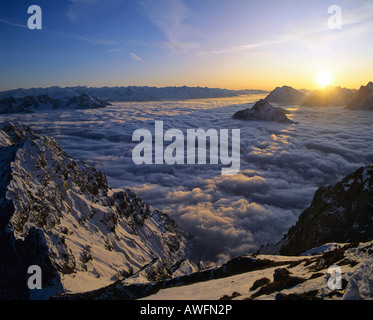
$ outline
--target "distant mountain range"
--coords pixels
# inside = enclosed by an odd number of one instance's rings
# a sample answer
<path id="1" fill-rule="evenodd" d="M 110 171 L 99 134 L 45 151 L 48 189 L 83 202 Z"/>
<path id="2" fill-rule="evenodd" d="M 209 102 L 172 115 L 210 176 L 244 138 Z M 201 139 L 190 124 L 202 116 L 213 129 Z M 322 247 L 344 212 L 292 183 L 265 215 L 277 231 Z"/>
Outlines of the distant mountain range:
<path id="1" fill-rule="evenodd" d="M 306 94 L 304 90 L 297 90 L 288 86 L 278 87 L 268 94 L 265 99 L 271 103 L 276 103 L 282 105 L 287 105 L 316 106 L 344 106 L 351 110 L 356 110 L 360 109 L 369 110 L 373 110 L 373 83 L 369 82 L 366 86 L 361 86 L 360 90 L 356 90 L 338 87 L 329 87 L 316 90 Z"/>
<path id="2" fill-rule="evenodd" d="M 97 97 L 92 97 L 85 93 L 82 93 L 81 95 L 68 98 L 59 99 L 53 98 L 47 95 L 27 96 L 20 98 L 15 98 L 12 96 L 8 98 L 4 98 L 0 100 L 0 114 L 15 113 L 32 113 L 39 110 L 62 109 L 90 109 L 103 108 L 111 104 Z"/>
<path id="3" fill-rule="evenodd" d="M 356 92 L 356 90 L 349 89 L 338 87 L 329 87 L 325 88 L 316 90 L 307 96 L 305 100 L 302 102 L 302 106 L 346 106 Z"/>
<path id="4" fill-rule="evenodd" d="M 269 92 L 262 90 L 234 90 L 200 87 L 149 87 L 145 86 L 141 87 L 136 86 L 122 87 L 91 87 L 81 86 L 60 88 L 55 86 L 46 88 L 17 89 L 0 92 L 0 113 L 28 113 L 43 109 L 53 109 L 74 108 L 78 109 L 99 108 L 107 106 L 109 102 L 179 100 L 233 97 L 252 94 L 264 94 Z M 366 86 L 361 86 L 360 90 L 355 90 L 338 87 L 329 87 L 310 92 L 306 90 L 297 90 L 289 86 L 277 87 L 265 97 L 265 101 L 282 105 L 325 106 L 346 106 L 350 110 L 363 109 L 369 110 L 373 109 L 373 83 L 369 82 Z"/>
<path id="5" fill-rule="evenodd" d="M 68 97 L 80 96 L 84 93 L 90 96 L 98 96 L 102 99 L 110 102 L 131 101 L 146 101 L 169 100 L 197 99 L 206 98 L 214 98 L 233 97 L 241 95 L 254 94 L 264 94 L 269 92 L 261 90 L 232 90 L 215 88 L 199 87 L 157 87 L 139 86 L 117 87 L 88 87 L 84 86 L 68 87 L 63 88 L 55 86 L 53 87 L 43 88 L 17 89 L 0 92 L 0 99 L 5 98 L 24 98 L 27 96 L 35 96 L 46 95 L 54 99 L 64 99 Z"/>

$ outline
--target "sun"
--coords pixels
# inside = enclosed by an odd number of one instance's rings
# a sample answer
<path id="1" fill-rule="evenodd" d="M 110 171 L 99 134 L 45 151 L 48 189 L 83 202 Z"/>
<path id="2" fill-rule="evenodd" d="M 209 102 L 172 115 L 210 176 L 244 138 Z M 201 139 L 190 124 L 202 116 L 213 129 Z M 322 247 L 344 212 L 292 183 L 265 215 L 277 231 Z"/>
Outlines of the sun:
<path id="1" fill-rule="evenodd" d="M 317 80 L 318 84 L 322 87 L 326 87 L 326 86 L 330 85 L 331 81 L 332 81 L 332 77 L 330 72 L 325 70 L 324 70 L 318 73 Z"/>

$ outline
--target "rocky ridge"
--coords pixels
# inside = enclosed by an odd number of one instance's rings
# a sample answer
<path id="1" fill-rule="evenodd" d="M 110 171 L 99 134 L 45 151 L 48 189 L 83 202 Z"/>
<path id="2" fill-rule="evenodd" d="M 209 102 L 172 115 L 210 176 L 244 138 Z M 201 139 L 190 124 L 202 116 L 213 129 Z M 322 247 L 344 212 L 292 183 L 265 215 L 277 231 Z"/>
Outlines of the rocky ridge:
<path id="1" fill-rule="evenodd" d="M 36 135 L 28 128 L 17 123 L 0 123 L 0 131 L 3 145 L 0 149 L 0 253 L 2 264 L 0 270 L 0 297 L 10 299 L 45 298 L 63 292 L 84 292 L 102 287 L 121 279 L 132 277 L 133 281 L 139 282 L 159 280 L 198 270 L 190 259 L 191 245 L 190 236 L 181 230 L 170 217 L 150 207 L 129 190 L 112 189 L 108 186 L 105 174 L 81 162 L 76 162 L 65 153 L 54 138 Z M 27 268 L 31 265 L 39 265 L 43 271 L 43 289 L 31 294 L 27 287 Z"/>

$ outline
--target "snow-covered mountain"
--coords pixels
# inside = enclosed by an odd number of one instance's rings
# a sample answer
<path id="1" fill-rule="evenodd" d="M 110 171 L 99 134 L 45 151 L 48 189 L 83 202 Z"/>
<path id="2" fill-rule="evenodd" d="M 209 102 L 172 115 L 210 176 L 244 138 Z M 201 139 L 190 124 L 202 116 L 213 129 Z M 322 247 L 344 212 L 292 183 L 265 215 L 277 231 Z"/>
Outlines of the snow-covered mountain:
<path id="1" fill-rule="evenodd" d="M 235 119 L 249 121 L 274 121 L 284 123 L 290 123 L 288 124 L 295 123 L 286 116 L 286 110 L 278 107 L 273 107 L 267 100 L 263 99 L 255 104 L 252 108 L 248 108 L 239 111 L 234 114 L 232 118 Z"/>
<path id="2" fill-rule="evenodd" d="M 322 89 L 316 90 L 307 96 L 306 100 L 301 104 L 304 106 L 345 106 L 348 104 L 356 90 L 338 87 L 327 87 Z"/>
<path id="3" fill-rule="evenodd" d="M 69 98 L 59 99 L 54 99 L 47 95 L 27 96 L 20 98 L 16 98 L 12 96 L 8 98 L 4 98 L 0 100 L 0 114 L 11 113 L 32 113 L 37 110 L 56 109 L 74 108 L 75 109 L 93 109 L 106 107 L 109 103 L 105 101 L 98 97 L 92 97 L 85 93 L 81 93 L 83 94 Z"/>
<path id="4" fill-rule="evenodd" d="M 347 109 L 354 110 L 373 110 L 373 82 L 369 82 L 366 86 L 361 86 L 361 87 L 357 93 L 353 96 L 351 100 L 347 106 Z"/>
<path id="5" fill-rule="evenodd" d="M 232 90 L 216 88 L 198 87 L 189 87 L 185 86 L 181 87 L 150 87 L 144 86 L 140 87 L 136 86 L 122 87 L 90 87 L 82 86 L 62 88 L 55 86 L 53 87 L 43 88 L 17 89 L 0 92 L 0 98 L 24 98 L 28 96 L 48 95 L 54 99 L 62 99 L 68 97 L 78 96 L 85 93 L 91 96 L 98 96 L 107 101 L 146 101 L 169 100 L 197 99 L 208 98 L 213 98 L 234 97 L 239 95 L 252 94 L 263 94 L 267 91 L 259 90 Z"/>
<path id="6" fill-rule="evenodd" d="M 271 92 L 269 94 L 265 99 L 270 103 L 275 103 L 287 105 L 292 104 L 299 104 L 303 102 L 306 98 L 308 96 L 302 92 L 295 89 L 289 86 L 281 86 L 283 87 L 278 87 L 276 88 Z"/>
<path id="7" fill-rule="evenodd" d="M 373 299 L 373 190 L 373 165 L 361 168 L 335 185 L 321 188 L 317 191 L 310 207 L 302 213 L 297 224 L 291 228 L 285 238 L 276 245 L 263 247 L 254 254 L 236 257 L 222 265 L 197 272 L 157 282 L 151 282 L 139 284 L 124 280 L 92 292 L 75 294 L 63 294 L 52 298 L 56 299 L 136 299 L 167 300 L 171 299 L 198 300 L 238 299 L 273 300 L 332 300 Z"/>
<path id="8" fill-rule="evenodd" d="M 118 280 L 129 278 L 138 283 L 163 279 L 198 270 L 190 258 L 192 244 L 189 235 L 184 232 L 166 215 L 150 207 L 129 190 L 112 189 L 108 186 L 105 174 L 83 163 L 75 161 L 66 154 L 54 138 L 36 135 L 31 129 L 14 122 L 0 123 L 1 146 L 0 151 L 0 255 L 1 262 L 0 275 L 0 298 L 46 298 L 62 292 L 83 292 L 103 287 Z M 27 271 L 30 265 L 37 265 L 41 267 L 43 285 L 41 290 L 28 290 L 27 283 L 28 276 Z"/>

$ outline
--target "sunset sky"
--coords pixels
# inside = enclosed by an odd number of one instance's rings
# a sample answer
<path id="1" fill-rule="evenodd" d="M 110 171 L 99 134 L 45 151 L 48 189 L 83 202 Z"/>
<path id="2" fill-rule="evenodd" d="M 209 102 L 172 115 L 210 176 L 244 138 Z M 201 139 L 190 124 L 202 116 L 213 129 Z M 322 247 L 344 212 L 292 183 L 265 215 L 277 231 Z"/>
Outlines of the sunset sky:
<path id="1" fill-rule="evenodd" d="M 126 86 L 130 85 L 169 86 L 203 86 L 236 89 L 260 89 L 271 90 L 277 86 L 290 85 L 298 89 L 305 88 L 312 89 L 318 87 L 317 78 L 321 70 L 328 70 L 332 77 L 332 85 L 356 88 L 373 80 L 373 0 L 330 1 L 320 0 L 281 0 L 254 1 L 250 0 L 78 0 L 61 1 L 41 0 L 26 1 L 2 0 L 0 6 L 0 90 L 36 87 L 85 85 L 90 86 Z M 27 29 L 28 6 L 38 4 L 42 10 L 42 30 L 31 30 Z M 342 9 L 342 29 L 328 29 L 329 5 L 339 5 Z"/>

